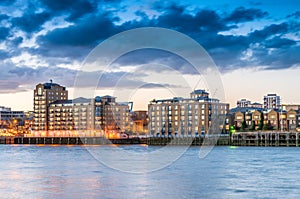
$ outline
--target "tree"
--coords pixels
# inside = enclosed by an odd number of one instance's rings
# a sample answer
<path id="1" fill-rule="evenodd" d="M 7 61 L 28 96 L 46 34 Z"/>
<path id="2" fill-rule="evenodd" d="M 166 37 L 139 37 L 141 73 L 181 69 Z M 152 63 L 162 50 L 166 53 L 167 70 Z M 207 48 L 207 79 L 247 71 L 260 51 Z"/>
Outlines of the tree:
<path id="1" fill-rule="evenodd" d="M 244 131 L 246 131 L 244 130 L 248 127 L 247 126 L 245 119 L 242 123 L 241 130 Z"/>
<path id="2" fill-rule="evenodd" d="M 255 130 L 255 122 L 253 120 L 252 123 L 249 129 L 250 130 L 252 131 Z"/>
<path id="3" fill-rule="evenodd" d="M 263 130 L 273 130 L 273 126 L 269 123 L 271 122 L 269 122 L 263 126 Z"/>
<path id="4" fill-rule="evenodd" d="M 263 112 L 261 112 L 260 121 L 258 128 L 258 130 L 262 130 L 264 125 L 264 116 Z"/>

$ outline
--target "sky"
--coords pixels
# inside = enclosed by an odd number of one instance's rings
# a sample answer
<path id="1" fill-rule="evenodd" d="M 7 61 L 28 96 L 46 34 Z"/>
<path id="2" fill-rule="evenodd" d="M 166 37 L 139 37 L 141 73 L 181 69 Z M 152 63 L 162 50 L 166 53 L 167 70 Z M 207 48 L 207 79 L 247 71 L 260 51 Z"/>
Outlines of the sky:
<path id="1" fill-rule="evenodd" d="M 74 85 L 77 75 L 90 52 L 103 41 L 119 33 L 136 28 L 147 27 L 157 27 L 166 28 L 180 32 L 190 37 L 201 45 L 212 59 L 217 67 L 224 87 L 225 99 L 233 107 L 238 99 L 245 98 L 255 102 L 262 102 L 263 96 L 269 93 L 276 93 L 281 96 L 284 103 L 300 103 L 300 77 L 300 2 L 296 0 L 270 0 L 258 1 L 250 0 L 230 1 L 220 0 L 216 1 L 208 0 L 163 1 L 117 0 L 30 0 L 0 0 L 0 106 L 8 106 L 15 110 L 33 110 L 33 90 L 36 84 L 47 82 L 51 79 L 55 82 L 67 87 L 71 98 L 75 90 Z M 198 74 L 193 73 L 185 60 L 171 53 L 153 49 L 142 49 L 123 55 L 114 62 L 109 70 L 102 71 L 103 77 L 102 83 L 98 83 L 98 95 L 115 94 L 115 85 L 122 76 L 122 88 L 134 88 L 138 85 L 148 85 L 130 92 L 131 96 L 127 96 L 127 100 L 134 101 L 135 109 L 146 109 L 148 101 L 154 98 L 172 97 L 172 88 L 175 88 L 174 77 L 170 74 L 161 72 L 157 64 L 170 67 L 187 79 L 198 79 Z M 166 79 L 170 81 L 161 83 L 159 79 Z M 205 84 L 198 84 L 205 88 Z M 126 100 L 121 97 L 117 96 L 121 100 Z"/>

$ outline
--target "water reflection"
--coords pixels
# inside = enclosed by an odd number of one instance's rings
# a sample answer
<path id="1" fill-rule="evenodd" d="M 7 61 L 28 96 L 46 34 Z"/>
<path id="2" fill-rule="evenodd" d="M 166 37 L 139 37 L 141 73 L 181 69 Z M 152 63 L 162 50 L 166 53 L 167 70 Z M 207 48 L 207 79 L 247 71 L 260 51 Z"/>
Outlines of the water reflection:
<path id="1" fill-rule="evenodd" d="M 199 148 L 193 146 L 177 161 L 165 168 L 151 173 L 131 174 L 118 171 L 109 168 L 95 160 L 83 146 L 24 146 L 0 145 L 0 198 L 119 198 L 244 198 L 295 197 L 299 195 L 300 175 L 300 160 L 298 148 L 269 148 L 241 147 L 233 149 L 226 147 L 215 147 L 211 154 L 204 159 L 198 159 Z M 128 146 L 127 150 L 145 151 L 145 146 Z M 147 160 L 143 159 L 138 163 L 145 165 L 150 164 Z M 132 163 L 123 157 L 126 164 Z M 146 150 L 154 150 L 151 146 Z M 95 150 L 98 146 L 92 146 Z"/>

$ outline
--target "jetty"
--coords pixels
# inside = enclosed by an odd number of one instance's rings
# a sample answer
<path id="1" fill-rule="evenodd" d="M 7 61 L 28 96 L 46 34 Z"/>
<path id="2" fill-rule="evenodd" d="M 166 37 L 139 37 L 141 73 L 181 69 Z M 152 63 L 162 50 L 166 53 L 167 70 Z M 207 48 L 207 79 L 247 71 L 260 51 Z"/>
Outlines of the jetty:
<path id="1" fill-rule="evenodd" d="M 288 147 L 296 147 L 300 146 L 300 132 L 276 132 L 278 131 L 266 132 L 262 131 L 260 132 L 236 132 L 231 135 L 227 134 L 214 135 L 196 136 L 153 136 L 135 137 L 123 138 L 109 139 L 105 137 L 21 137 L 14 137 L 12 136 L 8 137 L 6 136 L 0 137 L 0 144 L 19 144 L 42 145 L 101 145 L 116 144 L 120 145 L 143 144 L 155 146 L 159 146 L 172 145 L 177 146 L 183 145 L 200 146 L 205 145 L 228 146 L 250 146 L 273 147 L 285 146 Z"/>
<path id="2" fill-rule="evenodd" d="M 299 132 L 279 132 L 275 131 L 269 132 L 265 132 L 261 131 L 263 132 L 244 132 L 234 133 L 231 137 L 231 145 L 236 146 L 261 146 L 265 147 L 278 146 L 291 146 L 298 147 L 300 143 L 299 140 Z"/>

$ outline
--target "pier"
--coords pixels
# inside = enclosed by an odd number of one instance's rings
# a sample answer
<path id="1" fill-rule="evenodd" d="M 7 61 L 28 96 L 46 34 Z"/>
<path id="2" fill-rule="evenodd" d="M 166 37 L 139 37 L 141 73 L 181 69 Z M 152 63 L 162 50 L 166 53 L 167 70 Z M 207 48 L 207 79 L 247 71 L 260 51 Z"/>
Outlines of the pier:
<path id="1" fill-rule="evenodd" d="M 140 144 L 141 142 L 139 138 L 121 139 L 107 139 L 104 137 L 0 137 L 0 144 L 19 144 L 46 145 L 97 145 L 118 144 Z"/>
<path id="2" fill-rule="evenodd" d="M 274 146 L 278 147 L 281 146 L 285 146 L 290 147 L 288 146 L 294 147 L 298 147 L 300 143 L 299 142 L 299 133 L 297 132 L 240 132 L 232 135 L 231 140 L 231 145 L 236 146 L 256 146 L 269 147 Z"/>
<path id="3" fill-rule="evenodd" d="M 195 137 L 154 137 L 156 136 L 142 137 L 123 138 L 115 139 L 108 139 L 104 137 L 0 137 L 0 144 L 29 144 L 36 145 L 34 144 L 51 145 L 99 145 L 116 144 L 120 145 L 139 144 L 145 144 L 155 146 L 176 145 L 178 146 L 183 145 L 199 146 L 206 145 L 229 146 L 250 146 L 273 147 L 285 146 L 288 147 L 296 147 L 300 146 L 299 136 L 300 136 L 298 132 L 238 132 L 231 135 L 208 136 L 204 137 L 199 136 Z"/>
<path id="4" fill-rule="evenodd" d="M 209 137 L 211 138 L 197 137 L 145 137 L 141 138 L 137 137 L 130 138 L 108 139 L 104 137 L 0 137 L 0 144 L 21 144 L 42 145 L 98 145 L 117 144 L 121 145 L 138 144 L 144 144 L 156 146 L 173 145 L 185 145 L 200 146 L 204 143 L 207 145 L 230 145 L 230 140 L 228 134 L 227 136 Z"/>

